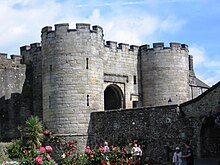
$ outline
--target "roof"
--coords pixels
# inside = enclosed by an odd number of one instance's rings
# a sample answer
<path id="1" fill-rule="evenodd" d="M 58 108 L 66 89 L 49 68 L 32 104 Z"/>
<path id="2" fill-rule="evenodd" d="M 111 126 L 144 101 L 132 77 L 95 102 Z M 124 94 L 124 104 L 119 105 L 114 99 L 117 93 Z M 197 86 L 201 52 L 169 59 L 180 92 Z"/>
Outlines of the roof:
<path id="1" fill-rule="evenodd" d="M 209 86 L 205 83 L 204 82 L 197 78 L 194 80 L 196 80 L 196 84 L 198 87 L 209 88 L 211 87 Z"/>

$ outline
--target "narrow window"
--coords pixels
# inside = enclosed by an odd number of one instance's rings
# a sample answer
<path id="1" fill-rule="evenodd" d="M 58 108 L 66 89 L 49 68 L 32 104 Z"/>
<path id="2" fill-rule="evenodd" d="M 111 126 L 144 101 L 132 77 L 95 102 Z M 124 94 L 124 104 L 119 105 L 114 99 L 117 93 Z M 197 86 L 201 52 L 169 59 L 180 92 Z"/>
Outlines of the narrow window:
<path id="1" fill-rule="evenodd" d="M 86 69 L 88 69 L 88 58 L 86 58 Z"/>
<path id="2" fill-rule="evenodd" d="M 51 108 L 51 97 L 49 95 L 49 108 Z"/>
<path id="3" fill-rule="evenodd" d="M 52 71 L 52 65 L 50 65 L 50 71 Z"/>
<path id="4" fill-rule="evenodd" d="M 87 95 L 87 106 L 89 106 L 89 95 Z"/>
<path id="5" fill-rule="evenodd" d="M 136 84 L 137 83 L 136 76 L 133 76 L 134 84 Z"/>

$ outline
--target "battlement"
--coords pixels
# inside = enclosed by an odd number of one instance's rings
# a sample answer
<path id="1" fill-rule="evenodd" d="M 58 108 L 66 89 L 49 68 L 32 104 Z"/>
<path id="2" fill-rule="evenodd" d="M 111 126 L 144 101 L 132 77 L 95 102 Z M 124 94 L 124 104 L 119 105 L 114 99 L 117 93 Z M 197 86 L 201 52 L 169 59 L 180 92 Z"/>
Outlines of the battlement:
<path id="1" fill-rule="evenodd" d="M 0 53 L 0 69 L 14 68 L 18 68 L 22 65 L 21 60 L 22 60 L 22 56 L 18 55 L 10 55 L 10 58 L 7 58 L 7 54 L 3 53 Z"/>
<path id="2" fill-rule="evenodd" d="M 11 55 L 11 59 L 12 61 L 20 63 L 20 62 L 22 58 L 22 56 L 18 55 Z"/>
<path id="3" fill-rule="evenodd" d="M 86 33 L 88 33 L 86 32 L 91 33 L 95 33 L 100 34 L 101 37 L 103 37 L 103 28 L 97 25 L 92 26 L 92 30 L 90 26 L 90 24 L 86 23 L 76 23 L 76 29 L 69 29 L 69 24 L 67 23 L 62 23 L 58 24 L 53 25 L 55 26 L 55 30 L 53 30 L 51 26 L 47 26 L 41 29 L 43 30 L 41 30 L 42 36 L 47 35 L 50 33 L 60 34 L 61 35 L 65 33 L 72 32 L 78 32 L 76 31 Z"/>
<path id="4" fill-rule="evenodd" d="M 41 44 L 39 43 L 33 43 L 29 45 L 27 45 L 20 47 L 20 51 L 21 55 L 25 55 L 23 54 L 30 51 L 34 52 L 37 51 L 41 51 Z"/>
<path id="5" fill-rule="evenodd" d="M 5 53 L 0 53 L 0 61 L 8 59 L 7 58 L 7 54 Z"/>
<path id="6" fill-rule="evenodd" d="M 134 45 L 130 45 L 129 47 L 129 44 L 121 43 L 116 44 L 118 43 L 114 41 L 106 41 L 106 45 L 105 46 L 111 49 L 115 50 L 119 49 L 124 50 L 129 49 L 131 51 L 138 50 L 139 46 Z"/>
<path id="7" fill-rule="evenodd" d="M 0 53 L 0 61 L 11 61 L 15 62 L 18 61 L 19 63 L 22 58 L 20 55 L 10 55 L 10 58 L 7 58 L 7 54 L 5 53 Z"/>
<path id="8" fill-rule="evenodd" d="M 153 43 L 153 48 L 150 47 L 150 45 L 143 45 L 140 47 L 141 51 L 144 51 L 149 50 L 151 51 L 154 50 L 152 51 L 157 50 L 163 50 L 167 49 L 176 50 L 184 50 L 188 52 L 188 45 L 174 42 L 171 42 L 169 47 L 165 47 L 163 42 L 159 42 L 157 43 Z"/>

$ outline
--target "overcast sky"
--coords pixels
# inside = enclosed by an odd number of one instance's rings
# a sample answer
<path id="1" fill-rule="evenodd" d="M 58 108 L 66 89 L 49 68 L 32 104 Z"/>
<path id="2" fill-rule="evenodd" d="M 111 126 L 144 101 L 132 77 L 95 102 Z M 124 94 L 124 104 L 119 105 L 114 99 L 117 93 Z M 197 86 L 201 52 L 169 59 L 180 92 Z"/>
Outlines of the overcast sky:
<path id="1" fill-rule="evenodd" d="M 89 23 L 92 25 L 100 25 L 104 30 L 104 39 L 107 40 L 117 41 L 119 43 L 126 43 L 135 45 L 150 44 L 157 42 L 164 42 L 166 47 L 171 42 L 178 42 L 189 45 L 190 53 L 194 58 L 194 64 L 195 72 L 197 77 L 211 86 L 220 81 L 220 0 L 113 0 L 25 0 L 0 0 L 0 52 L 10 54 L 20 54 L 19 50 L 21 46 L 28 45 L 35 42 L 40 42 L 41 29 L 46 26 L 52 26 L 54 29 L 54 24 L 61 23 L 69 23 L 71 29 L 75 29 L 75 23 Z"/>

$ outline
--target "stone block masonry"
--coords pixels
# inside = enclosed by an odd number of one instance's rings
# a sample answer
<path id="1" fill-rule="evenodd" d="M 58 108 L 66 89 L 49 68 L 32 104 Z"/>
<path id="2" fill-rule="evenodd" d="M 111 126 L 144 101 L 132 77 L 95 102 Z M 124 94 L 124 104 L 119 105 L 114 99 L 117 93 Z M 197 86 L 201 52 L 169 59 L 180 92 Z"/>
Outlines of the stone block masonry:
<path id="1" fill-rule="evenodd" d="M 203 83 L 196 78 L 193 67 L 193 61 L 192 56 L 188 54 L 188 45 L 171 42 L 169 47 L 165 47 L 163 43 L 154 43 L 152 48 L 148 45 L 143 45 L 137 46 L 124 43 L 118 43 L 114 41 L 105 41 L 102 27 L 96 25 L 91 27 L 88 23 L 76 23 L 76 29 L 70 29 L 68 23 L 61 24 L 57 24 L 53 27 L 49 26 L 42 28 L 41 33 L 41 42 L 23 46 L 20 48 L 21 56 L 14 56 L 10 59 L 7 59 L 5 54 L 0 54 L 0 72 L 1 76 L 0 83 L 0 109 L 1 117 L 0 128 L 1 136 L 5 140 L 9 140 L 20 135 L 12 133 L 17 131 L 17 126 L 23 123 L 28 116 L 32 115 L 36 115 L 40 117 L 47 129 L 51 130 L 58 138 L 69 140 L 74 139 L 79 141 L 79 146 L 82 148 L 90 142 L 99 142 L 106 138 L 100 125 L 104 125 L 108 128 L 119 132 L 112 135 L 110 140 L 113 144 L 117 141 L 121 141 L 122 137 L 141 137 L 139 130 L 135 130 L 137 124 L 132 125 L 124 132 L 129 132 L 129 134 L 124 134 L 121 128 L 127 128 L 128 121 L 127 118 L 133 120 L 133 116 L 141 121 L 139 125 L 144 132 L 145 138 L 149 138 L 153 142 L 159 139 L 165 128 L 175 128 L 168 123 L 163 123 L 167 120 L 169 123 L 171 115 L 172 120 L 178 121 L 177 108 L 169 105 L 174 104 L 180 104 L 193 98 L 198 96 L 198 89 L 206 90 L 208 87 L 201 86 L 195 82 Z M 109 123 L 97 117 L 93 118 L 95 113 L 100 114 L 106 114 L 103 116 Z M 114 113 L 110 111 L 116 109 L 129 109 Z M 93 127 L 96 120 L 99 124 L 97 129 Z M 156 129 L 160 127 L 164 128 L 158 131 L 154 130 L 154 124 Z M 153 156 L 156 151 L 152 149 L 150 152 Z M 187 119 L 186 125 L 193 124 Z M 173 139 L 168 134 L 164 138 Z M 112 119 L 108 121 L 107 114 Z M 169 140 L 169 145 L 172 145 L 172 140 Z M 153 144 L 148 147 L 156 148 Z M 175 133 L 174 136 L 179 136 L 179 133 Z M 163 108 L 157 108 L 156 106 L 163 106 Z M 133 134 L 130 132 L 136 132 L 138 134 Z M 151 134 L 155 139 L 150 138 Z M 150 109 L 145 107 L 155 107 Z M 11 131 L 5 132 L 6 129 Z M 161 141 L 161 146 L 164 145 Z"/>

